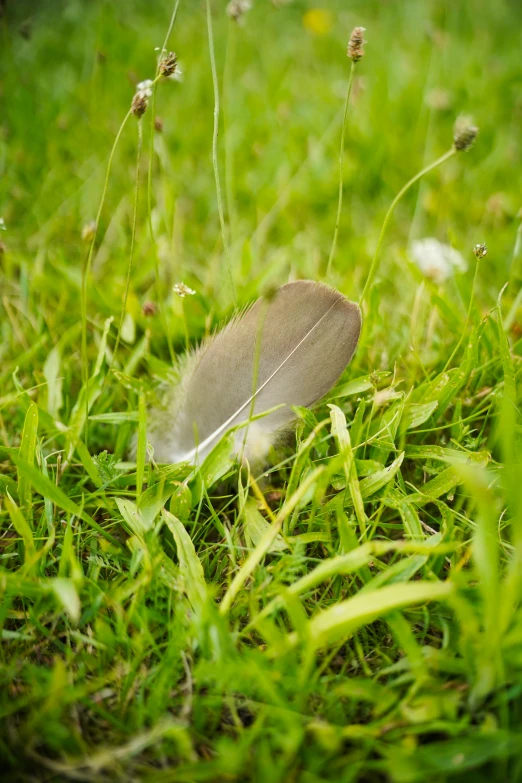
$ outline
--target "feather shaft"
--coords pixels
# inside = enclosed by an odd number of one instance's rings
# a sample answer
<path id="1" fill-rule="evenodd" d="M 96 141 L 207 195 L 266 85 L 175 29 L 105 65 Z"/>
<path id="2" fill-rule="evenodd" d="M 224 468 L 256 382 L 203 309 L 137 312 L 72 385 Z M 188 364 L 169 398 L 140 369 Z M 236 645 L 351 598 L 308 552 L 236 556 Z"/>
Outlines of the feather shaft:
<path id="1" fill-rule="evenodd" d="M 323 397 L 336 382 L 351 359 L 359 338 L 361 319 L 359 307 L 328 286 L 310 281 L 300 281 L 283 286 L 270 301 L 260 299 L 248 310 L 203 344 L 191 357 L 178 389 L 160 412 L 152 413 L 148 439 L 159 462 L 201 461 L 226 431 L 239 425 L 247 426 L 243 436 L 236 432 L 235 451 L 253 459 L 262 459 L 281 431 L 287 429 L 295 417 L 291 405 L 310 406 Z M 258 418 L 264 411 L 271 411 L 264 417 Z"/>

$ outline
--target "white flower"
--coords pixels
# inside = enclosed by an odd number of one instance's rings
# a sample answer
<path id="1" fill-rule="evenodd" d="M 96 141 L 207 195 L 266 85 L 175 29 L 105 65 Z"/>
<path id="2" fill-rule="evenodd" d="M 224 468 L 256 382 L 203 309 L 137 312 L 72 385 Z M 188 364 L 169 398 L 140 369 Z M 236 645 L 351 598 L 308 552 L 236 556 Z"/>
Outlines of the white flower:
<path id="1" fill-rule="evenodd" d="M 442 283 L 449 279 L 456 272 L 465 272 L 467 269 L 467 264 L 465 260 L 459 252 L 450 246 L 442 243 L 434 238 L 426 238 L 413 241 L 410 252 L 415 262 L 423 275 L 437 283 Z"/>
<path id="2" fill-rule="evenodd" d="M 6 227 L 4 218 L 0 217 L 0 230 L 7 230 L 7 227 Z"/>
<path id="3" fill-rule="evenodd" d="M 138 93 L 144 97 L 152 97 L 152 88 L 151 90 L 153 84 L 152 80 L 148 79 L 137 84 L 136 88 Z"/>
<path id="4" fill-rule="evenodd" d="M 251 0 L 232 0 L 228 4 L 226 8 L 227 15 L 232 19 L 237 22 L 242 22 L 242 18 L 244 14 L 250 10 L 252 6 Z"/>
<path id="5" fill-rule="evenodd" d="M 175 284 L 173 288 L 173 292 L 182 298 L 188 295 L 192 295 L 196 294 L 196 291 L 190 288 L 182 282 L 180 282 Z"/>

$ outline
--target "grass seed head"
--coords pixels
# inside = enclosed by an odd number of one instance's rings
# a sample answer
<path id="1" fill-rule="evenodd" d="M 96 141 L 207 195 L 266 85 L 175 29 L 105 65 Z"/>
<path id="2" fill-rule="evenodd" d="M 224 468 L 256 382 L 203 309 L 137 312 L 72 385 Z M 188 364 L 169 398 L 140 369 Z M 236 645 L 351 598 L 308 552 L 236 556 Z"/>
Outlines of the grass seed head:
<path id="1" fill-rule="evenodd" d="M 134 96 L 132 101 L 131 108 L 132 113 L 138 118 L 142 117 L 146 111 L 148 106 L 148 99 L 147 95 L 143 92 L 138 91 Z"/>
<path id="2" fill-rule="evenodd" d="M 153 80 L 147 79 L 137 84 L 136 88 L 138 92 L 144 95 L 148 98 L 152 96 Z"/>
<path id="3" fill-rule="evenodd" d="M 133 99 L 131 106 L 131 111 L 138 119 L 144 114 L 148 106 L 148 100 L 152 93 L 153 82 L 149 79 L 147 79 L 137 84 L 137 91 Z"/>
<path id="4" fill-rule="evenodd" d="M 347 57 L 355 63 L 359 61 L 364 55 L 364 45 L 366 42 L 364 38 L 365 27 L 355 27 L 352 31 L 347 50 Z"/>
<path id="5" fill-rule="evenodd" d="M 474 125 L 471 117 L 463 116 L 457 119 L 454 128 L 454 146 L 457 151 L 467 151 L 473 146 L 479 131 L 478 127 Z"/>
<path id="6" fill-rule="evenodd" d="M 229 18 L 236 22 L 241 24 L 243 20 L 244 15 L 251 9 L 252 5 L 251 0 L 232 0 L 228 4 L 226 10 L 227 14 Z"/>
<path id="7" fill-rule="evenodd" d="M 155 303 L 151 301 L 146 301 L 142 307 L 142 312 L 145 317 L 150 317 L 155 315 L 157 311 L 157 307 Z"/>
<path id="8" fill-rule="evenodd" d="M 162 76 L 168 77 L 173 76 L 177 73 L 178 67 L 178 62 L 176 53 L 170 52 L 161 59 L 159 66 L 159 70 Z"/>
<path id="9" fill-rule="evenodd" d="M 84 225 L 82 229 L 81 236 L 83 241 L 89 243 L 93 240 L 96 232 L 96 221 L 90 221 Z"/>
<path id="10" fill-rule="evenodd" d="M 487 255 L 488 251 L 486 246 L 485 243 L 479 243 L 474 246 L 474 247 L 473 251 L 478 260 L 479 259 L 483 258 Z"/>

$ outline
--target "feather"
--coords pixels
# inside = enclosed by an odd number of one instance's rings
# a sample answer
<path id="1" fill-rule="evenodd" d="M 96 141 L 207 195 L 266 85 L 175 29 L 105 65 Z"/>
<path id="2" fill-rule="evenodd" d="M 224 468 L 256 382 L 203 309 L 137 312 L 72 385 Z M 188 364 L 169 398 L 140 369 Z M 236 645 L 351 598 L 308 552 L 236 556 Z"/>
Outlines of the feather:
<path id="1" fill-rule="evenodd" d="M 337 291 L 323 284 L 310 281 L 299 281 L 282 286 L 272 299 L 260 299 L 243 314 L 233 319 L 190 356 L 183 370 L 177 392 L 169 392 L 166 404 L 152 412 L 149 420 L 148 439 L 153 448 L 155 461 L 170 463 L 186 461 L 193 463 L 202 461 L 229 429 L 247 423 L 235 432 L 235 451 L 253 461 L 262 460 L 281 431 L 288 429 L 295 417 L 291 405 L 309 407 L 322 398 L 334 385 L 351 359 L 357 344 L 361 327 L 360 308 Z M 262 418 L 250 419 L 277 406 L 281 406 Z"/>

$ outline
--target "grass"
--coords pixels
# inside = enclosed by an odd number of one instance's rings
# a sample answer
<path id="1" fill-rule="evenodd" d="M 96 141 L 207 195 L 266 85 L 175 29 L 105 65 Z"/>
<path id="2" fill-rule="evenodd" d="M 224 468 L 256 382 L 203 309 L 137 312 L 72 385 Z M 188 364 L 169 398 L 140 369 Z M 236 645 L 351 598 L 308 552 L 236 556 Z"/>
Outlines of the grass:
<path id="1" fill-rule="evenodd" d="M 7 0 L 1 22 L 0 213 L 5 222 L 0 269 L 0 606 L 1 646 L 0 751 L 5 778 L 11 781 L 372 781 L 522 781 L 522 682 L 521 307 L 519 91 L 520 8 L 512 3 L 381 2 L 256 4 L 240 26 L 227 19 L 224 3 L 211 3 L 220 124 L 213 129 L 214 94 L 205 4 L 181 2 L 168 46 L 178 53 L 184 81 L 161 80 L 142 122 L 141 177 L 137 182 L 138 120 L 129 116 L 114 153 L 92 253 L 81 229 L 97 217 L 111 149 L 139 81 L 153 77 L 175 2 L 14 3 Z M 231 314 L 252 299 L 291 278 L 325 279 L 334 234 L 339 190 L 339 147 L 350 68 L 344 49 L 353 25 L 366 27 L 366 55 L 356 66 L 345 132 L 342 209 L 329 282 L 357 300 L 377 258 L 364 299 L 364 328 L 356 357 L 323 406 L 301 413 L 295 443 L 272 453 L 263 476 L 238 471 L 222 442 L 199 470 L 146 463 L 146 405 L 158 383 L 170 377 L 172 361 Z M 410 240 L 425 235 L 448 242 L 465 256 L 470 268 L 439 286 L 424 278 L 407 253 Z M 403 185 L 451 147 L 453 122 L 460 113 L 472 113 L 481 131 L 473 150 L 455 155 L 406 191 L 379 237 L 388 208 Z M 214 137 L 223 202 L 221 222 L 212 159 Z M 171 293 L 180 280 L 198 292 L 182 301 Z M 128 446 L 137 431 L 137 462 L 126 462 Z M 471 250 L 484 240 L 490 252 L 477 263 Z"/>

